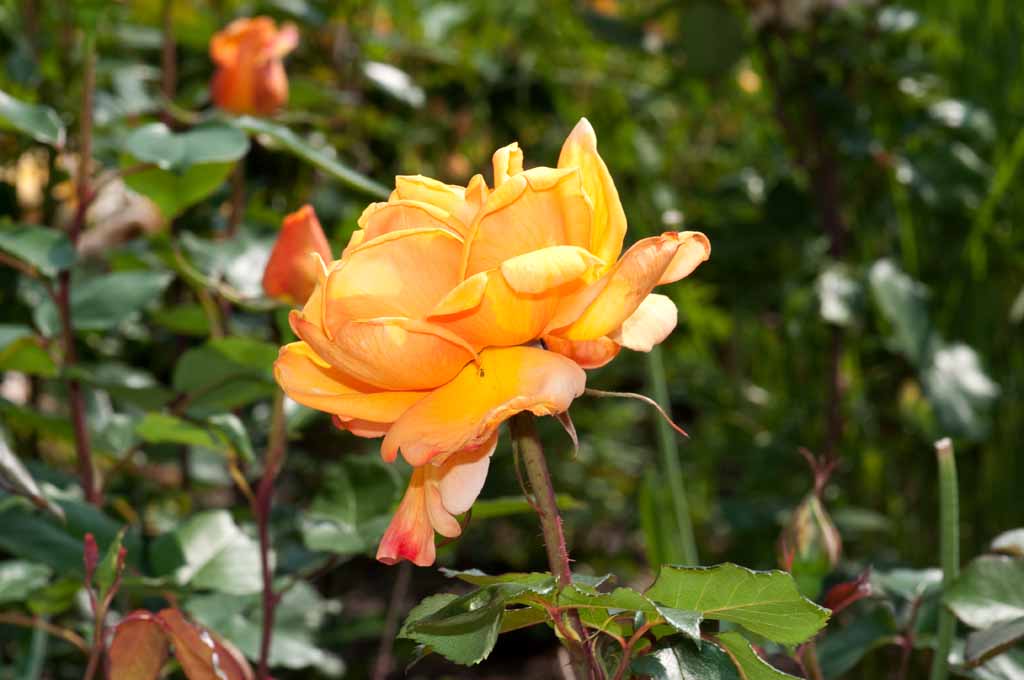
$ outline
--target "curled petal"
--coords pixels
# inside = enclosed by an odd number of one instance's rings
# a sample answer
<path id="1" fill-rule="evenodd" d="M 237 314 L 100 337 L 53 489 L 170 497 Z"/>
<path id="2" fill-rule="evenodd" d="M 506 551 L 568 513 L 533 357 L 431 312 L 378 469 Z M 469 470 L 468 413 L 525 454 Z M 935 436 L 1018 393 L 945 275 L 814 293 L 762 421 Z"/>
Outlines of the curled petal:
<path id="1" fill-rule="evenodd" d="M 586 340 L 599 338 L 613 332 L 628 319 L 657 284 L 665 280 L 666 272 L 676 273 L 682 271 L 689 272 L 710 256 L 710 245 L 706 236 L 698 232 L 666 232 L 660 236 L 643 239 L 634 244 L 605 276 L 578 293 L 564 300 L 549 328 L 552 334 L 571 340 Z"/>
<path id="2" fill-rule="evenodd" d="M 465 227 L 448 212 L 429 203 L 402 199 L 382 203 L 372 203 L 363 212 L 358 221 L 359 227 L 365 231 L 363 239 L 367 241 L 388 233 L 403 230 L 431 228 L 447 230 L 460 238 L 465 231 Z"/>
<path id="3" fill-rule="evenodd" d="M 493 154 L 492 161 L 494 176 L 494 184 L 496 188 L 500 187 L 509 177 L 517 174 L 523 171 L 523 153 L 517 142 L 513 143 L 499 149 Z"/>
<path id="4" fill-rule="evenodd" d="M 396 231 L 366 240 L 352 250 L 332 269 L 325 288 L 325 308 L 329 327 L 351 320 L 386 316 L 423 317 L 458 283 L 458 272 L 462 249 L 462 240 L 445 229 L 427 228 Z"/>
<path id="5" fill-rule="evenodd" d="M 578 167 L 581 172 L 584 190 L 593 204 L 593 215 L 591 224 L 589 250 L 607 263 L 613 263 L 620 254 L 627 227 L 626 217 L 610 172 L 597 150 L 597 140 L 595 132 L 587 119 L 582 118 L 565 141 L 558 162 L 558 168 Z"/>
<path id="6" fill-rule="evenodd" d="M 554 246 L 516 256 L 502 262 L 500 270 L 507 283 L 516 292 L 530 294 L 538 294 L 574 281 L 603 264 L 601 260 L 583 248 L 576 246 Z"/>
<path id="7" fill-rule="evenodd" d="M 621 348 L 619 344 L 608 337 L 603 337 L 592 340 L 573 341 L 556 336 L 546 336 L 542 339 L 549 350 L 570 358 L 584 369 L 595 369 L 604 366 L 617 356 Z"/>
<path id="8" fill-rule="evenodd" d="M 440 466 L 436 466 L 441 501 L 445 509 L 454 516 L 468 511 L 481 492 L 489 467 L 490 459 L 497 445 L 498 433 L 496 429 L 490 439 L 478 447 L 458 452 L 449 456 Z"/>
<path id="9" fill-rule="evenodd" d="M 393 461 L 400 450 L 409 464 L 422 465 L 437 457 L 484 444 L 503 421 L 519 412 L 528 410 L 537 415 L 549 415 L 565 411 L 575 397 L 582 393 L 586 380 L 585 373 L 576 363 L 557 354 L 533 347 L 517 347 L 484 349 L 479 358 L 479 365 L 468 365 L 450 382 L 434 391 L 396 421 L 385 437 L 381 448 L 383 459 Z"/>
<path id="10" fill-rule="evenodd" d="M 296 342 L 283 346 L 274 365 L 275 379 L 288 396 L 295 401 L 308 407 L 336 415 L 343 421 L 364 429 L 369 429 L 369 423 L 390 424 L 428 393 L 412 391 L 382 391 L 358 380 L 330 366 L 305 342 Z"/>
<path id="11" fill-rule="evenodd" d="M 265 269 L 262 282 L 264 291 L 268 296 L 301 305 L 307 301 L 323 271 L 323 262 L 332 260 L 330 246 L 312 207 L 307 205 L 286 217 Z M 319 261 L 314 255 L 319 255 Z"/>
<path id="12" fill-rule="evenodd" d="M 346 418 L 336 415 L 332 415 L 332 422 L 338 429 L 350 432 L 357 436 L 367 438 L 379 438 L 384 436 L 392 423 L 383 423 L 360 419 L 350 418 Z"/>
<path id="13" fill-rule="evenodd" d="M 589 199 L 584 195 L 579 170 L 575 168 L 564 169 L 534 168 L 510 177 L 487 198 L 467 241 L 464 272 L 465 277 L 500 266 L 507 259 L 547 247 L 565 245 L 588 246 L 591 211 Z"/>
<path id="14" fill-rule="evenodd" d="M 465 199 L 465 189 L 461 187 L 444 183 L 432 178 L 421 175 L 401 175 L 396 177 L 395 182 L 396 187 L 391 196 L 391 201 L 396 199 L 413 201 L 429 204 L 438 208 L 447 214 L 453 214 Z"/>
<path id="15" fill-rule="evenodd" d="M 368 384 L 387 390 L 416 390 L 429 389 L 443 384 L 455 376 L 459 370 L 475 357 L 473 348 L 451 331 L 427 322 L 398 317 L 387 317 L 349 321 L 333 326 L 331 339 L 319 327 L 305 321 L 299 313 L 293 311 L 289 319 L 296 334 L 313 348 L 322 359 L 342 372 Z"/>
<path id="16" fill-rule="evenodd" d="M 426 486 L 427 470 L 424 466 L 414 469 L 406 492 L 379 545 L 375 559 L 386 564 L 395 564 L 402 560 L 407 560 L 419 566 L 429 566 L 434 563 L 436 555 L 434 540 L 434 531 L 427 512 L 427 491 Z"/>
<path id="17" fill-rule="evenodd" d="M 677 308 L 670 298 L 663 295 L 652 293 L 645 298 L 631 316 L 624 321 L 621 327 L 608 336 L 620 345 L 636 351 L 649 352 L 655 345 L 659 344 L 670 334 L 677 324 Z"/>

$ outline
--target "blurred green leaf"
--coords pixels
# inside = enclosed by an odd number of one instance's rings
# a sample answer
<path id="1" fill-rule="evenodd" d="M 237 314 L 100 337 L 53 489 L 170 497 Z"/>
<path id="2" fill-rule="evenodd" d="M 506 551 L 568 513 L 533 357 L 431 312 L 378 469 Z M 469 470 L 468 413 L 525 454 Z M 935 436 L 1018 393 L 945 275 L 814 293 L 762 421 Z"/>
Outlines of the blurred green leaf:
<path id="1" fill-rule="evenodd" d="M 749 643 L 743 636 L 735 632 L 729 632 L 716 635 L 714 640 L 725 649 L 739 670 L 744 680 L 777 680 L 796 677 L 776 669 L 758 656 Z"/>
<path id="2" fill-rule="evenodd" d="M 275 612 L 274 631 L 270 653 L 271 666 L 296 670 L 310 668 L 327 677 L 340 677 L 346 668 L 341 658 L 318 643 L 317 634 L 327 617 L 340 611 L 340 603 L 325 599 L 308 583 L 298 581 L 284 592 Z M 258 595 L 209 594 L 189 598 L 186 608 L 196 621 L 206 626 L 234 644 L 252 661 L 259 660 L 263 615 L 261 600 Z"/>
<path id="3" fill-rule="evenodd" d="M 61 119 L 53 109 L 47 106 L 29 104 L 16 99 L 0 90 L 0 127 L 11 129 L 30 135 L 34 139 L 39 142 L 59 147 L 64 144 L 65 136 L 65 130 Z"/>
<path id="4" fill-rule="evenodd" d="M 274 389 L 271 372 L 272 365 L 278 355 L 278 347 L 269 343 L 242 337 L 230 337 L 212 340 L 200 347 L 191 349 L 180 358 L 175 366 L 172 382 L 174 389 L 189 395 L 188 413 L 199 417 L 216 413 L 228 411 L 253 401 L 271 396 Z"/>
<path id="5" fill-rule="evenodd" d="M 244 116 L 231 120 L 239 128 L 252 135 L 260 135 L 272 144 L 314 165 L 342 183 L 371 197 L 385 200 L 390 193 L 387 188 L 337 160 L 332 151 L 316 148 L 298 136 L 289 128 L 265 119 L 248 116 Z"/>
<path id="6" fill-rule="evenodd" d="M 21 560 L 9 560 L 0 562 L 0 605 L 26 601 L 32 593 L 46 586 L 52 573 L 47 566 L 32 562 Z"/>
<path id="7" fill-rule="evenodd" d="M 154 572 L 159 576 L 172 576 L 179 585 L 239 595 L 258 592 L 263 588 L 258 545 L 236 525 L 229 512 L 222 510 L 212 510 L 197 514 L 171 532 L 162 535 L 152 544 L 151 555 Z"/>
<path id="8" fill-rule="evenodd" d="M 125 529 L 122 529 L 110 543 L 102 559 L 96 569 L 94 577 L 94 583 L 99 589 L 101 601 L 113 585 L 118 575 L 118 564 L 121 560 L 120 553 L 123 548 Z"/>
<path id="9" fill-rule="evenodd" d="M 247 136 L 232 126 L 216 123 L 208 123 L 180 133 L 171 131 L 164 123 L 151 123 L 134 130 L 124 142 L 124 150 L 139 162 L 152 164 L 163 170 L 184 171 L 193 166 L 207 164 L 223 164 L 237 161 L 247 153 L 249 145 Z"/>
<path id="10" fill-rule="evenodd" d="M 174 397 L 173 391 L 162 385 L 149 373 L 143 369 L 117 362 L 104 362 L 93 364 L 78 364 L 68 369 L 68 373 L 95 387 L 102 389 L 113 397 L 142 409 L 157 409 L 169 403 Z"/>
<path id="11" fill-rule="evenodd" d="M 801 643 L 816 633 L 827 623 L 829 612 L 801 596 L 791 575 L 782 571 L 762 572 L 753 571 L 731 564 L 723 564 L 707 568 L 688 568 L 662 565 L 655 583 L 644 593 L 650 601 L 678 609 L 702 613 L 704 617 L 736 623 L 756 634 L 777 642 L 789 644 Z"/>
<path id="12" fill-rule="evenodd" d="M 966 663 L 971 666 L 981 665 L 996 656 L 1006 651 L 1024 639 L 1024 616 L 1013 620 L 995 624 L 983 630 L 972 633 L 967 637 L 964 654 Z"/>
<path id="13" fill-rule="evenodd" d="M 74 282 L 71 291 L 71 316 L 75 331 L 104 331 L 114 329 L 122 323 L 137 316 L 140 311 L 160 297 L 171 282 L 172 276 L 169 272 L 148 270 L 114 272 Z M 41 306 L 35 310 L 35 319 L 39 328 L 48 335 L 54 335 L 59 327 L 57 309 L 53 304 Z"/>
<path id="14" fill-rule="evenodd" d="M 33 337 L 25 337 L 10 343 L 0 351 L 0 371 L 11 370 L 33 375 L 49 378 L 55 377 L 58 373 L 58 368 L 52 357 L 41 345 L 40 339 Z"/>
<path id="15" fill-rule="evenodd" d="M 928 292 L 927 288 L 904 273 L 891 260 L 883 259 L 872 264 L 869 274 L 869 282 L 875 301 L 893 328 L 893 345 L 917 366 L 923 366 L 931 351 L 932 329 L 927 307 Z"/>
<path id="16" fill-rule="evenodd" d="M 219 434 L 225 446 L 232 455 L 236 456 L 246 463 L 254 462 L 255 457 L 251 441 L 247 430 L 242 420 L 232 413 L 215 414 L 207 419 L 207 424 Z"/>
<path id="17" fill-rule="evenodd" d="M 983 437 L 988 428 L 987 416 L 993 402 L 999 394 L 999 387 L 983 370 L 978 356 L 974 349 L 963 344 L 950 344 L 936 347 L 922 376 L 927 395 L 934 408 L 945 431 L 951 434 L 979 438 Z"/>
<path id="18" fill-rule="evenodd" d="M 65 577 L 28 595 L 27 604 L 29 610 L 34 614 L 46 616 L 59 614 L 69 610 L 75 603 L 77 595 L 83 586 L 81 578 L 71 577 Z"/>
<path id="19" fill-rule="evenodd" d="M 42 492 L 36 481 L 8 445 L 6 432 L 0 429 L 0 482 L 13 492 L 26 498 L 36 506 L 46 510 L 62 521 L 65 517 L 62 509 L 47 498 Z"/>
<path id="20" fill-rule="evenodd" d="M 71 267 L 75 259 L 75 251 L 70 241 L 64 232 L 56 229 L 27 224 L 9 224 L 0 224 L 0 250 L 6 252 L 29 265 L 47 277 L 54 277 L 60 272 Z"/>
<path id="21" fill-rule="evenodd" d="M 1024 616 L 1024 560 L 1003 556 L 984 555 L 971 562 L 944 595 L 943 601 L 961 621 L 974 628 L 987 628 L 996 624 L 1009 622 Z"/>
<path id="22" fill-rule="evenodd" d="M 358 554 L 372 549 L 376 546 L 390 521 L 393 508 L 402 495 L 402 483 L 393 466 L 385 464 L 376 456 L 351 456 L 333 463 L 323 471 L 323 487 L 300 522 L 304 543 L 309 549 L 345 555 Z"/>
<path id="23" fill-rule="evenodd" d="M 823 637 L 816 641 L 818 657 L 826 677 L 833 678 L 841 677 L 852 669 L 872 650 L 895 641 L 900 633 L 898 626 L 891 608 L 887 606 L 875 606 L 869 611 L 850 618 L 843 626 L 831 626 Z"/>
<path id="24" fill-rule="evenodd" d="M 152 312 L 151 317 L 154 322 L 174 333 L 188 336 L 203 337 L 210 335 L 210 327 L 208 318 L 200 305 L 196 304 L 185 304 L 168 307 L 163 307 Z"/>
<path id="25" fill-rule="evenodd" d="M 152 200 L 159 208 L 165 218 L 172 219 L 189 207 L 203 200 L 219 188 L 231 172 L 235 163 L 206 163 L 192 166 L 179 172 L 172 172 L 159 169 L 144 170 L 126 175 L 125 182 L 130 188 Z M 137 160 L 128 156 L 121 163 L 123 169 L 138 164 Z"/>
<path id="26" fill-rule="evenodd" d="M 472 507 L 472 515 L 474 520 L 483 520 L 525 514 L 531 514 L 535 511 L 523 497 L 519 495 L 494 498 L 478 499 Z M 583 508 L 586 505 L 579 500 L 567 494 L 557 494 L 557 502 L 560 510 L 564 512 Z"/>
<path id="27" fill-rule="evenodd" d="M 151 443 L 169 443 L 203 447 L 210 449 L 219 449 L 224 445 L 209 429 L 172 415 L 159 413 L 147 413 L 144 417 L 136 426 L 135 431 L 144 441 Z"/>

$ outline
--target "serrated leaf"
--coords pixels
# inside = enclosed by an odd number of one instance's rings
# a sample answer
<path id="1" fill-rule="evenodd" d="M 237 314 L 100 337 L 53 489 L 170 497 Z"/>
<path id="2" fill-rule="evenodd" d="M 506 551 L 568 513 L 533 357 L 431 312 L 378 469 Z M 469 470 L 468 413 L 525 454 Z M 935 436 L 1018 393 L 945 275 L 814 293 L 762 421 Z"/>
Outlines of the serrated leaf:
<path id="1" fill-rule="evenodd" d="M 727 632 L 715 636 L 715 642 L 725 649 L 735 664 L 743 680 L 781 680 L 785 679 L 796 680 L 795 676 L 782 672 L 769 664 L 758 656 L 748 641 L 741 634 L 734 632 Z"/>
<path id="2" fill-rule="evenodd" d="M 636 676 L 648 676 L 653 680 L 740 680 L 740 677 L 730 657 L 717 646 L 710 644 L 699 647 L 689 641 L 681 641 L 677 643 L 651 652 L 633 660 L 630 669 Z"/>
<path id="3" fill-rule="evenodd" d="M 974 628 L 987 628 L 999 623 L 1003 623 L 1024 617 L 1024 560 L 1003 556 L 981 556 L 970 563 L 944 595 L 943 601 L 961 621 Z"/>
<path id="4" fill-rule="evenodd" d="M 553 592 L 556 582 L 549 572 L 509 573 L 498 575 L 489 575 L 477 569 L 463 570 L 453 570 L 446 568 L 441 568 L 441 573 L 450 578 L 455 578 L 474 585 L 483 586 L 506 583 L 518 585 L 538 594 L 547 594 Z"/>
<path id="5" fill-rule="evenodd" d="M 996 624 L 986 629 L 972 633 L 967 637 L 965 649 L 965 660 L 968 666 L 977 666 L 1006 651 L 1024 639 L 1024 617 Z"/>
<path id="6" fill-rule="evenodd" d="M 389 193 L 387 188 L 344 164 L 326 152 L 311 145 L 297 135 L 289 128 L 265 119 L 248 116 L 242 116 L 231 121 L 248 134 L 265 136 L 276 146 L 312 164 L 352 188 L 376 198 L 386 198 Z"/>
<path id="7" fill-rule="evenodd" d="M 0 127 L 17 130 L 29 135 L 37 141 L 59 147 L 64 144 L 65 136 L 65 130 L 62 121 L 54 110 L 47 106 L 30 104 L 18 100 L 0 90 Z"/>
<path id="8" fill-rule="evenodd" d="M 787 644 L 797 644 L 811 637 L 825 625 L 829 617 L 828 611 L 801 596 L 790 574 L 781 571 L 757 572 L 729 563 L 707 568 L 662 566 L 656 581 L 645 593 L 646 597 L 654 602 L 678 609 L 699 612 L 706 618 L 728 621 L 741 625 L 754 633 L 774 641 Z"/>
<path id="9" fill-rule="evenodd" d="M 56 229 L 26 224 L 2 224 L 0 228 L 0 250 L 1 250 L 30 265 L 45 276 L 54 277 L 60 272 L 69 268 L 75 260 L 74 248 L 65 233 Z"/>

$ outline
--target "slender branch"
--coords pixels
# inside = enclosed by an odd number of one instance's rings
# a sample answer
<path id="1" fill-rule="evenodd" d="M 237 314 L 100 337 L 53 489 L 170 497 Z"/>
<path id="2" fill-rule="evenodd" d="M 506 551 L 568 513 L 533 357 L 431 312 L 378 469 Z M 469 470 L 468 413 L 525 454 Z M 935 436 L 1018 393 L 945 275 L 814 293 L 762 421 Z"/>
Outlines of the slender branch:
<path id="1" fill-rule="evenodd" d="M 638 642 L 656 625 L 664 623 L 664 619 L 660 618 L 649 621 L 635 631 L 624 647 L 622 657 L 613 677 L 613 680 L 623 680 L 626 676 L 632 656 L 633 649 Z"/>
<path id="2" fill-rule="evenodd" d="M 371 680 L 385 680 L 390 672 L 393 664 L 392 656 L 395 637 L 398 629 L 400 613 L 408 592 L 412 572 L 410 562 L 403 561 L 399 567 L 395 583 L 392 590 L 377 656 Z"/>
<path id="3" fill-rule="evenodd" d="M 274 482 L 282 466 L 286 450 L 286 427 L 284 411 L 284 394 L 279 388 L 275 393 L 272 409 L 271 429 L 265 458 L 263 475 L 251 505 L 258 529 L 261 569 L 263 583 L 262 598 L 263 620 L 257 680 L 270 680 L 269 659 L 273 634 L 274 618 L 281 595 L 274 590 L 269 529 Z"/>
<path id="4" fill-rule="evenodd" d="M 94 195 L 89 187 L 89 174 L 92 151 L 92 113 L 95 84 L 95 36 L 87 30 L 84 38 L 83 93 L 81 109 L 77 205 L 68 233 L 72 245 L 76 247 L 85 221 L 88 208 Z M 93 462 L 89 432 L 86 419 L 84 401 L 80 382 L 75 378 L 68 378 L 67 388 L 77 456 L 80 482 L 87 501 L 94 505 L 100 505 L 102 500 Z M 62 327 L 65 368 L 77 364 L 77 357 L 70 302 L 71 292 L 71 274 L 68 269 L 60 273 L 56 300 Z"/>
<path id="5" fill-rule="evenodd" d="M 92 680 L 97 672 L 104 648 L 104 622 L 106 611 L 104 607 L 95 607 L 94 614 L 94 635 L 86 669 L 83 675 L 83 680 Z"/>
<path id="6" fill-rule="evenodd" d="M 246 194 L 246 176 L 245 159 L 244 157 L 236 163 L 232 176 L 232 193 L 226 234 L 226 238 L 234 238 L 237 234 L 238 229 L 244 215 Z"/>
<path id="7" fill-rule="evenodd" d="M 950 439 L 945 438 L 935 443 L 938 461 L 940 490 L 940 526 L 941 564 L 943 571 L 942 591 L 946 592 L 959 574 L 960 561 L 959 544 L 959 502 L 957 473 L 953 446 Z M 939 614 L 937 641 L 930 673 L 930 680 L 946 680 L 949 669 L 949 655 L 955 632 L 956 623 L 953 613 L 944 607 Z"/>
<path id="8" fill-rule="evenodd" d="M 535 426 L 535 417 L 527 412 L 521 412 L 510 420 L 514 450 L 523 462 L 533 494 L 542 530 L 550 568 L 560 589 L 572 585 L 572 575 L 569 556 L 554 488 Z M 568 618 L 575 638 L 573 648 L 585 677 L 599 677 L 603 674 L 595 659 L 591 645 L 587 643 L 585 630 L 577 611 L 569 611 Z"/>
<path id="9" fill-rule="evenodd" d="M 162 40 L 161 63 L 161 93 L 166 100 L 173 101 L 175 97 L 177 85 L 177 78 L 176 49 L 173 18 L 174 0 L 163 0 L 162 11 Z M 166 111 L 162 114 L 163 122 L 169 127 L 173 127 L 175 121 L 172 115 Z"/>
<path id="10" fill-rule="evenodd" d="M 0 612 L 0 624 L 12 625 L 42 630 L 53 636 L 64 640 L 84 653 L 89 653 L 90 649 L 86 641 L 74 631 L 52 624 L 39 616 L 29 616 L 15 612 Z"/>

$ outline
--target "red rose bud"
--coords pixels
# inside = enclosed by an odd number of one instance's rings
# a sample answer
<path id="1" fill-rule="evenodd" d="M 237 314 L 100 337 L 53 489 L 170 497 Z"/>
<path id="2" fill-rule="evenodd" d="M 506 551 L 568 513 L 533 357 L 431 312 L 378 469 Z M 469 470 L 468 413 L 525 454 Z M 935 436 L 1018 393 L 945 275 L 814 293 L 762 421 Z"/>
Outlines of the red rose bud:
<path id="1" fill-rule="evenodd" d="M 91 583 L 96 568 L 99 562 L 99 553 L 98 546 L 92 533 L 87 533 L 84 537 L 83 556 L 85 571 L 86 583 Z"/>

